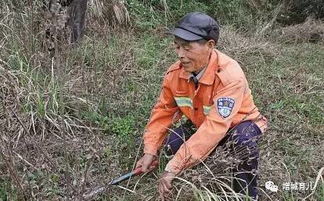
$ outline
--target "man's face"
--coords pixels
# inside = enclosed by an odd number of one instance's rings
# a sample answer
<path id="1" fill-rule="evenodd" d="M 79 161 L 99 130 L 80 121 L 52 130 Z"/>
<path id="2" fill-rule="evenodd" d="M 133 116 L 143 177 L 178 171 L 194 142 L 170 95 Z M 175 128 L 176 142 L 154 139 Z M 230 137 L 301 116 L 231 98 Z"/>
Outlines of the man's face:
<path id="1" fill-rule="evenodd" d="M 183 67 L 185 71 L 190 72 L 196 72 L 200 70 L 208 64 L 210 55 L 213 48 L 213 45 L 209 42 L 211 41 L 205 42 L 200 42 L 194 41 L 192 42 L 184 40 L 180 38 L 176 37 L 174 41 L 175 47 L 176 52 Z"/>

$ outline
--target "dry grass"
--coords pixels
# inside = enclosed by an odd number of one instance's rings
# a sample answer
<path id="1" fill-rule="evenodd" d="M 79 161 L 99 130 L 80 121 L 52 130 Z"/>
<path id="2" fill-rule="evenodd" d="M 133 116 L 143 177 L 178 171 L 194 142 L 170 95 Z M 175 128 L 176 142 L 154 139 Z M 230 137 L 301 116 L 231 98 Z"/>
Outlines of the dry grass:
<path id="1" fill-rule="evenodd" d="M 48 200 L 60 197 L 64 199 L 77 199 L 85 192 L 85 186 L 93 182 L 97 183 L 96 178 L 92 177 L 92 172 L 88 172 L 89 168 L 93 171 L 102 171 L 102 167 L 107 167 L 106 162 L 103 158 L 106 157 L 107 147 L 112 147 L 106 143 L 112 142 L 113 138 L 108 137 L 104 140 L 93 132 L 101 131 L 86 125 L 85 122 L 67 113 L 62 113 L 56 111 L 61 103 L 55 102 L 55 91 L 52 91 L 50 87 L 46 90 L 48 94 L 40 93 L 39 88 L 32 78 L 20 71 L 11 71 L 1 65 L 0 72 L 2 82 L 0 91 L 1 97 L 1 116 L 0 120 L 1 130 L 1 168 L 5 170 L 1 173 L 1 177 L 7 182 L 12 181 L 16 188 L 8 187 L 7 191 L 9 200 L 28 200 L 32 199 L 43 200 Z M 115 161 L 107 166 L 117 166 L 119 162 Z M 38 106 L 43 108 L 34 108 Z"/>
<path id="2" fill-rule="evenodd" d="M 280 28 L 277 30 L 279 33 L 279 40 L 284 42 L 291 43 L 309 42 L 313 43 L 322 42 L 324 41 L 324 25 L 323 21 L 317 20 L 311 19 L 313 18 L 308 18 L 304 23 Z"/>
<path id="3" fill-rule="evenodd" d="M 90 17 L 96 19 L 101 19 L 102 22 L 108 22 L 109 25 L 117 27 L 122 26 L 126 27 L 130 22 L 130 18 L 129 13 L 125 4 L 126 4 L 124 0 L 113 0 L 105 1 L 95 0 L 91 0 L 89 1 L 90 5 Z"/>
<path id="4" fill-rule="evenodd" d="M 250 149 L 245 148 L 237 146 L 234 141 L 226 141 L 223 146 L 219 147 L 201 164 L 194 168 L 188 170 L 183 174 L 181 180 L 176 185 L 177 193 L 180 200 L 192 200 L 196 196 L 196 200 L 211 200 L 211 198 L 218 200 L 237 200 L 239 201 L 247 199 L 245 195 L 237 193 L 231 188 L 231 183 L 234 178 L 232 171 L 244 162 L 250 163 L 254 158 L 251 154 L 256 152 L 257 147 Z M 257 136 L 256 138 L 250 139 L 250 142 L 258 140 Z M 194 194 L 190 193 L 193 189 L 195 192 Z M 233 133 L 233 137 L 238 134 Z M 190 198 L 185 196 L 194 196 Z M 187 184 L 190 184 L 189 189 L 187 185 Z"/>
<path id="5" fill-rule="evenodd" d="M 269 41 L 265 40 L 263 36 L 255 36 L 253 37 L 245 35 L 238 30 L 233 27 L 229 26 L 223 26 L 220 34 L 220 38 L 217 48 L 226 53 L 234 58 L 238 61 L 241 62 L 245 61 L 248 57 L 246 56 L 253 55 L 262 55 L 266 57 L 275 57 L 278 52 L 278 45 Z"/>
<path id="6" fill-rule="evenodd" d="M 91 1 L 91 23 L 88 23 L 88 31 L 82 42 L 74 47 L 64 44 L 64 40 L 54 40 L 54 54 L 50 55 L 43 43 L 46 28 L 42 21 L 42 16 L 32 12 L 26 13 L 16 12 L 9 7 L 2 9 L 0 24 L 0 133 L 0 198 L 5 195 L 10 200 L 81 200 L 81 196 L 95 188 L 104 185 L 113 178 L 129 170 L 135 160 L 137 154 L 134 150 L 140 149 L 139 138 L 159 90 L 163 72 L 175 60 L 170 39 L 160 39 L 160 32 L 138 33 L 130 31 L 118 35 L 110 24 L 127 23 L 128 13 L 122 1 L 107 2 L 116 17 L 105 16 L 103 7 L 109 9 L 100 1 Z M 260 180 L 259 185 L 263 200 L 300 200 L 308 196 L 311 192 L 288 192 L 272 193 L 265 190 L 264 183 L 270 180 L 280 185 L 284 182 L 302 182 L 317 181 L 317 190 L 306 199 L 315 200 L 323 195 L 321 174 L 320 170 L 324 165 L 322 158 L 324 152 L 323 141 L 323 90 L 323 76 L 321 72 L 323 49 L 320 45 L 306 43 L 310 40 L 293 40 L 294 44 L 282 44 L 286 36 L 266 38 L 262 36 L 244 34 L 230 26 L 224 26 L 218 48 L 239 61 L 246 73 L 259 108 L 269 118 L 271 127 L 261 140 Z M 237 159 L 228 157 L 226 150 L 219 151 L 203 164 L 186 172 L 176 181 L 175 200 L 226 200 L 223 195 L 227 194 L 228 200 L 242 199 L 230 190 L 229 182 L 231 178 L 229 166 L 236 165 Z M 163 169 L 166 159 L 161 156 L 161 163 L 157 174 L 143 176 L 117 188 L 109 188 L 104 195 L 99 196 L 98 200 L 156 200 L 158 196 L 156 192 L 156 180 Z M 304 25 L 283 28 L 302 29 L 300 33 L 291 29 L 291 35 L 288 39 L 296 37 L 309 39 L 307 28 L 313 30 L 322 30 L 320 22 L 309 22 Z M 114 21 L 102 23 L 108 17 Z M 166 1 L 162 1 L 163 6 L 167 6 Z"/>

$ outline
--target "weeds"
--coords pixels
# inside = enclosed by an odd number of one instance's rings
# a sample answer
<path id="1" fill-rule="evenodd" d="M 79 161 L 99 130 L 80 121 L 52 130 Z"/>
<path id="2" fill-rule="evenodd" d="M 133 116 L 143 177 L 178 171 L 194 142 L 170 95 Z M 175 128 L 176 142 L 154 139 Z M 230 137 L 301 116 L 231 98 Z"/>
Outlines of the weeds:
<path id="1" fill-rule="evenodd" d="M 222 27 L 219 49 L 239 61 L 248 78 L 258 108 L 269 118 L 271 127 L 261 140 L 260 180 L 259 184 L 262 200 L 273 199 L 299 200 L 306 197 L 310 200 L 320 200 L 323 196 L 322 168 L 323 142 L 323 57 L 322 22 L 309 20 L 302 24 L 281 28 L 274 24 L 261 34 L 255 34 L 271 20 L 273 10 L 278 7 L 278 2 L 265 5 L 253 0 L 246 2 L 257 10 L 251 14 L 242 2 L 236 1 L 220 4 L 214 1 L 212 6 L 202 1 L 109 1 L 91 1 L 85 38 L 78 44 L 72 47 L 59 38 L 60 33 L 54 37 L 53 52 L 48 51 L 49 46 L 44 43 L 46 24 L 42 11 L 42 1 L 35 1 L 31 4 L 18 1 L 1 1 L 0 26 L 0 160 L 0 200 L 80 200 L 82 195 L 90 189 L 103 185 L 121 173 L 129 170 L 138 154 L 133 151 L 140 146 L 140 139 L 151 109 L 159 92 L 163 74 L 167 68 L 176 58 L 171 47 L 172 38 L 165 37 L 165 29 L 184 14 L 191 11 L 204 11 L 219 17 Z M 208 162 L 181 175 L 175 185 L 175 200 L 237 200 L 243 198 L 231 191 L 229 183 L 232 175 L 217 170 L 228 170 L 229 163 L 236 162 L 220 151 L 215 164 Z M 104 196 L 97 198 L 103 200 L 153 200 L 157 198 L 155 182 L 159 175 L 147 176 L 132 180 L 127 187 L 108 189 Z M 316 190 L 309 192 L 284 192 L 280 185 L 284 182 L 317 182 Z M 279 193 L 271 193 L 264 188 L 264 183 L 270 180 L 279 186 Z M 163 158 L 157 174 L 162 172 L 167 159 Z M 256 19 L 257 14 L 265 10 L 269 10 L 263 18 Z M 321 36 L 313 42 L 313 34 Z M 108 14 L 107 9 L 115 11 Z M 250 28 L 242 29 L 245 25 Z"/>

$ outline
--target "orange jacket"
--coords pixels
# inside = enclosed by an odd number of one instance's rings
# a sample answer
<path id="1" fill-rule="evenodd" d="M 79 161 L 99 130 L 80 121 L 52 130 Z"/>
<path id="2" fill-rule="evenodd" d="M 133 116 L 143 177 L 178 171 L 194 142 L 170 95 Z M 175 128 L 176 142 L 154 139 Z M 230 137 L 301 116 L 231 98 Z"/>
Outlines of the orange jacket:
<path id="1" fill-rule="evenodd" d="M 166 136 L 168 128 L 183 115 L 190 119 L 198 129 L 180 148 L 175 155 L 169 162 L 166 167 L 166 171 L 172 172 L 177 174 L 183 170 L 196 164 L 205 159 L 223 137 L 230 128 L 245 120 L 253 120 L 260 128 L 263 133 L 267 124 L 266 120 L 259 112 L 254 103 L 245 75 L 237 62 L 216 49 L 212 54 L 208 65 L 203 75 L 199 80 L 198 88 L 196 90 L 193 81 L 188 80 L 191 74 L 184 71 L 179 61 L 173 64 L 168 70 L 163 81 L 161 93 L 156 104 L 152 110 L 151 116 L 144 133 L 144 153 L 156 155 L 162 144 Z"/>

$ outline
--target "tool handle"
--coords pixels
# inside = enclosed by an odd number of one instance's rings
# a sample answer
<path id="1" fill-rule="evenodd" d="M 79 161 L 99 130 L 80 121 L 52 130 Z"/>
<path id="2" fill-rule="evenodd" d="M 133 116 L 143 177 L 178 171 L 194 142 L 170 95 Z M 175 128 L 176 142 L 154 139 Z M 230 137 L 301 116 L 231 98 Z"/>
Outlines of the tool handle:
<path id="1" fill-rule="evenodd" d="M 141 167 L 138 168 L 137 167 L 134 171 L 133 169 L 133 174 L 136 175 L 136 176 L 142 174 L 143 173 L 145 172 L 143 172 Z M 150 168 L 154 168 L 158 166 L 158 160 L 156 160 L 152 162 L 150 166 Z"/>
<path id="2" fill-rule="evenodd" d="M 115 185 L 116 185 L 125 180 L 130 178 L 130 177 L 139 175 L 143 173 L 141 167 L 137 168 L 131 172 L 130 172 L 115 179 L 108 184 Z M 153 161 L 150 167 L 150 168 L 154 168 L 158 165 L 158 161 L 156 160 L 154 161 Z"/>

